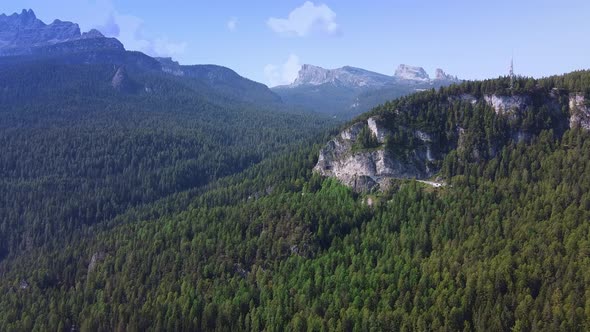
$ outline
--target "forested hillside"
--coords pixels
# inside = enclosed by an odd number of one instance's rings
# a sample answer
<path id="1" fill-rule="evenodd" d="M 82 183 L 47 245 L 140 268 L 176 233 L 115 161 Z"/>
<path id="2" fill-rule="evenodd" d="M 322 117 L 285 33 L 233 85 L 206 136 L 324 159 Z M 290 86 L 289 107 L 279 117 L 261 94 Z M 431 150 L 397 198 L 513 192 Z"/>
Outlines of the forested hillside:
<path id="1" fill-rule="evenodd" d="M 279 108 L 244 101 L 219 93 L 206 84 L 132 66 L 120 67 L 107 64 L 75 65 L 46 60 L 0 66 L 0 207 L 0 258 L 41 246 L 48 242 L 58 243 L 78 228 L 109 220 L 131 207 L 146 204 L 180 191 L 201 187 L 216 179 L 239 172 L 283 150 L 290 145 L 316 133 L 330 124 L 330 120 L 309 114 L 287 112 Z M 118 86 L 114 78 L 119 75 Z"/>
<path id="2" fill-rule="evenodd" d="M 209 181 L 198 190 L 180 192 L 126 211 L 112 220 L 91 228 L 74 228 L 56 249 L 35 248 L 0 262 L 0 323 L 0 330 L 58 330 L 119 331 L 154 330 L 383 331 L 446 330 L 582 331 L 590 329 L 590 239 L 590 133 L 580 126 L 561 126 L 568 106 L 553 117 L 539 103 L 524 112 L 527 126 L 518 118 L 507 124 L 531 134 L 521 141 L 502 128 L 504 114 L 497 114 L 484 107 L 468 106 L 453 111 L 439 106 L 451 96 L 488 93 L 540 95 L 554 91 L 565 98 L 571 93 L 589 95 L 590 74 L 586 71 L 541 80 L 521 79 L 511 91 L 506 79 L 473 82 L 416 95 L 389 103 L 362 117 L 391 114 L 390 126 L 416 126 L 440 134 L 461 120 L 472 137 L 459 152 L 452 148 L 439 165 L 447 186 L 435 189 L 412 180 L 396 180 L 385 193 L 358 194 L 334 180 L 312 172 L 321 146 L 329 135 L 315 136 L 284 153 L 274 155 L 240 173 Z M 145 162 L 168 161 L 172 157 L 163 152 L 143 154 Z M 473 151 L 489 151 L 487 142 L 501 140 L 496 152 L 474 155 Z M 399 113 L 410 103 L 413 114 Z M 7 213 L 18 213 L 22 208 L 6 209 Z M 37 174 L 37 167 L 23 174 Z M 131 171 L 120 179 L 133 178 Z"/>

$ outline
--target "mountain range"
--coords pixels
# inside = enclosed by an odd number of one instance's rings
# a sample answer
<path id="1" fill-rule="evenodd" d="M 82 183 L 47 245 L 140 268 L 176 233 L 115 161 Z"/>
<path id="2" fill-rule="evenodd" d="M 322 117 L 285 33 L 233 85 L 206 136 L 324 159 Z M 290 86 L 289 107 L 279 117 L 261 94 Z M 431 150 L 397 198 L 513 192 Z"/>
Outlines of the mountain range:
<path id="1" fill-rule="evenodd" d="M 0 15 L 0 65 L 4 64 L 8 65 L 26 60 L 35 61 L 41 58 L 55 62 L 73 64 L 93 63 L 100 64 L 110 63 L 120 66 L 140 67 L 146 70 L 159 71 L 189 80 L 197 81 L 215 93 L 220 95 L 250 103 L 271 104 L 284 108 L 311 111 L 332 116 L 345 120 L 362 113 L 388 100 L 420 90 L 438 87 L 460 82 L 457 78 L 446 74 L 440 69 L 436 70 L 435 78 L 431 80 L 423 68 L 404 65 L 400 65 L 393 76 L 389 76 L 349 66 L 331 70 L 307 64 L 302 66 L 296 79 L 292 84 L 269 89 L 263 84 L 244 78 L 229 68 L 213 65 L 182 65 L 170 58 L 153 58 L 139 52 L 126 51 L 123 44 L 114 38 L 108 38 L 95 29 L 82 33 L 78 24 L 56 20 L 50 24 L 46 24 L 37 18 L 33 10 L 23 10 L 20 14 Z"/>
<path id="2" fill-rule="evenodd" d="M 9 16 L 2 14 L 0 16 L 0 56 L 8 56 L 52 53 L 61 48 L 53 46 L 63 44 L 71 47 L 69 51 L 76 49 L 80 50 L 81 45 L 85 45 L 86 49 L 91 48 L 97 49 L 102 48 L 110 48 L 120 50 L 124 49 L 123 45 L 114 38 L 107 38 L 98 31 L 94 29 L 87 32 L 81 33 L 78 25 L 71 22 L 64 22 L 56 19 L 50 24 L 46 24 L 37 18 L 33 10 L 24 10 L 19 14 L 15 13 Z"/>
<path id="3" fill-rule="evenodd" d="M 246 103 L 271 107 L 282 105 L 281 98 L 264 85 L 245 78 L 228 68 L 214 65 L 204 65 L 182 66 L 168 58 L 153 58 L 142 53 L 125 50 L 124 45 L 116 39 L 106 37 L 97 30 L 81 33 L 78 24 L 57 20 L 47 25 L 37 18 L 33 10 L 23 10 L 20 14 L 0 15 L 0 66 L 13 66 L 20 63 L 44 61 L 56 64 L 72 65 L 79 64 L 110 64 L 132 70 L 146 71 L 153 73 L 169 74 L 181 78 L 183 82 L 199 90 L 201 94 Z M 137 87 L 133 89 L 124 89 L 128 92 L 145 93 L 152 89 L 148 86 Z"/>
<path id="4" fill-rule="evenodd" d="M 271 89 L 282 97 L 283 101 L 288 104 L 346 119 L 355 116 L 389 100 L 418 91 L 439 87 L 461 82 L 457 77 L 448 75 L 441 69 L 436 69 L 435 78 L 431 79 L 423 68 L 401 64 L 396 70 L 394 75 L 390 76 L 358 68 L 347 66 L 335 69 L 326 69 L 305 63 L 300 70 L 297 77 L 292 84 L 276 87 Z"/>

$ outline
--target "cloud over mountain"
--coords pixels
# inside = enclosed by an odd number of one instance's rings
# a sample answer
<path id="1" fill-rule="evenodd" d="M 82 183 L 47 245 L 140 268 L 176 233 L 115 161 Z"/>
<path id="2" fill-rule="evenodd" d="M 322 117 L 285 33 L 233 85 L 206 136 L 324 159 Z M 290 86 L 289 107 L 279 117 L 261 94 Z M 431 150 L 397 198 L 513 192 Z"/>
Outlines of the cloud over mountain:
<path id="1" fill-rule="evenodd" d="M 284 64 L 278 65 L 270 64 L 266 65 L 264 69 L 264 73 L 270 86 L 276 86 L 281 85 L 288 84 L 294 81 L 297 76 L 299 71 L 301 67 L 301 64 L 298 56 L 292 53 Z"/>

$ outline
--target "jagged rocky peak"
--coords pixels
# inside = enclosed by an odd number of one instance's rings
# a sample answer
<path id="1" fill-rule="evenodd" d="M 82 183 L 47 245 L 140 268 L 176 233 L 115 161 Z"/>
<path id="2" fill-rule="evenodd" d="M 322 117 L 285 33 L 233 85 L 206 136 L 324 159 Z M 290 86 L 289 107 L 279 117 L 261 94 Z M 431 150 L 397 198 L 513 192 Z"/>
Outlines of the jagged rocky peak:
<path id="1" fill-rule="evenodd" d="M 415 67 L 402 64 L 397 69 L 394 76 L 389 76 L 359 68 L 349 66 L 333 69 L 327 69 L 309 64 L 305 64 L 301 68 L 295 81 L 287 87 L 310 86 L 314 86 L 326 84 L 351 88 L 379 88 L 398 83 L 429 83 L 433 82 L 422 67 Z M 442 70 L 438 69 L 436 74 L 437 80 L 446 82 L 459 81 L 455 76 L 445 74 Z"/>
<path id="2" fill-rule="evenodd" d="M 91 30 L 82 34 L 81 37 L 83 39 L 103 38 L 105 37 L 101 32 L 95 29 L 91 29 Z"/>
<path id="3" fill-rule="evenodd" d="M 20 14 L 16 13 L 11 14 L 13 15 L 8 16 L 4 15 L 0 16 L 0 18 L 7 18 L 13 22 L 19 22 L 21 25 L 26 26 L 35 25 L 40 24 L 38 23 L 42 21 L 37 20 L 37 18 L 33 10 L 32 9 L 27 10 L 25 9 L 24 8 Z"/>
<path id="4" fill-rule="evenodd" d="M 427 81 L 431 78 L 422 67 L 410 66 L 404 64 L 400 64 L 396 70 L 394 76 L 399 79 L 408 80 L 423 81 Z"/>
<path id="5" fill-rule="evenodd" d="M 33 10 L 24 10 L 19 14 L 15 13 L 9 16 L 5 15 L 0 15 L 0 56 L 25 55 L 34 53 L 35 49 L 41 48 L 73 41 L 105 38 L 99 31 L 94 29 L 81 35 L 79 25 L 71 22 L 62 21 L 57 19 L 50 24 L 46 24 L 37 18 Z"/>
<path id="6" fill-rule="evenodd" d="M 435 80 L 446 81 L 459 81 L 457 77 L 455 76 L 450 75 L 444 72 L 442 69 L 438 68 L 435 71 Z"/>

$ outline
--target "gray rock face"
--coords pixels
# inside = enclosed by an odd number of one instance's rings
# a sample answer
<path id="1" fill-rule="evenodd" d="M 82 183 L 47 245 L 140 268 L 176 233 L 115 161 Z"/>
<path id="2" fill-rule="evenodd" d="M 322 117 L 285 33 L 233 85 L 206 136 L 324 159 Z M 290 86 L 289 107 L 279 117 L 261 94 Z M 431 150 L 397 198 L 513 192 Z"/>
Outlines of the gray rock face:
<path id="1" fill-rule="evenodd" d="M 2 14 L 0 17 L 0 56 L 8 56 L 33 54 L 35 49 L 85 39 L 92 39 L 105 38 L 100 32 L 94 29 L 86 33 L 81 34 L 79 26 L 75 23 L 56 20 L 48 25 L 38 19 L 32 10 L 24 10 L 19 14 L 15 13 L 9 16 Z"/>
<path id="2" fill-rule="evenodd" d="M 339 86 L 356 87 L 376 87 L 383 86 L 392 82 L 392 77 L 358 68 L 347 66 L 335 69 L 326 69 L 308 64 L 304 64 L 301 68 L 295 81 L 289 87 L 294 87 L 302 85 L 314 85 L 331 84 Z"/>
<path id="3" fill-rule="evenodd" d="M 570 119 L 569 124 L 570 128 L 578 127 L 582 128 L 586 130 L 590 130 L 590 107 L 587 102 L 583 94 L 573 94 L 569 96 L 569 101 Z"/>
<path id="4" fill-rule="evenodd" d="M 129 78 L 126 71 L 124 67 L 119 67 L 117 71 L 113 77 L 111 81 L 111 84 L 114 89 L 118 91 L 128 91 L 131 85 L 129 81 Z"/>
<path id="5" fill-rule="evenodd" d="M 442 69 L 438 68 L 435 71 L 435 80 L 444 81 L 455 82 L 459 82 L 460 80 L 455 76 L 450 75 L 445 73 Z"/>
<path id="6" fill-rule="evenodd" d="M 417 81 L 429 81 L 430 77 L 422 67 L 418 67 L 410 66 L 404 64 L 400 64 L 396 70 L 394 76 L 398 79 Z"/>
<path id="7" fill-rule="evenodd" d="M 408 158 L 398 158 L 382 146 L 376 150 L 360 151 L 353 151 L 353 146 L 362 128 L 367 126 L 382 144 L 390 131 L 382 126 L 378 117 L 371 117 L 365 122 L 359 122 L 346 129 L 338 136 L 329 142 L 320 152 L 318 162 L 313 170 L 322 175 L 336 178 L 346 185 L 359 192 L 372 190 L 373 188 L 386 189 L 391 179 L 396 178 L 426 178 L 434 175 L 434 170 L 429 169 L 428 164 L 430 157 L 429 147 L 427 145 L 412 152 Z M 430 137 L 424 133 L 414 133 L 418 137 L 422 137 L 426 143 Z"/>
<path id="8" fill-rule="evenodd" d="M 333 177 L 358 192 L 386 188 L 393 178 L 406 178 L 425 179 L 434 176 L 438 162 L 454 147 L 460 152 L 468 153 L 470 157 L 476 160 L 489 156 L 495 156 L 502 146 L 491 144 L 485 152 L 471 145 L 471 132 L 457 124 L 455 129 L 456 145 L 452 141 L 447 148 L 442 148 L 434 142 L 435 138 L 427 132 L 403 127 L 387 127 L 378 115 L 352 125 L 344 130 L 321 150 L 314 171 L 324 176 Z M 528 107 L 533 112 L 543 106 L 557 121 L 552 127 L 558 131 L 566 130 L 569 122 L 569 128 L 577 127 L 590 131 L 590 103 L 583 93 L 573 93 L 569 95 L 569 119 L 561 113 L 562 106 L 558 95 L 554 92 L 540 100 L 543 96 L 535 95 L 537 104 L 533 105 L 533 97 L 529 95 L 504 96 L 500 95 L 485 95 L 480 98 L 467 94 L 452 96 L 448 99 L 449 103 L 460 102 L 472 104 L 485 103 L 492 107 L 499 116 L 511 118 L 522 116 Z M 388 136 L 396 134 L 397 129 L 407 135 L 413 135 L 416 143 L 411 151 L 393 148 L 389 149 L 384 146 Z M 514 142 L 527 142 L 533 139 L 535 134 L 526 130 L 530 130 L 514 122 L 507 133 Z M 355 144 L 363 128 L 368 128 L 379 144 L 378 148 L 359 150 Z M 468 145 L 470 150 L 466 151 Z"/>
<path id="9" fill-rule="evenodd" d="M 377 139 L 378 143 L 385 143 L 386 136 L 390 134 L 390 131 L 378 123 L 379 119 L 376 117 L 370 117 L 367 121 L 368 126 L 372 133 Z"/>
<path id="10" fill-rule="evenodd" d="M 503 114 L 514 115 L 519 112 L 523 111 L 530 105 L 532 105 L 532 101 L 530 97 L 525 95 L 507 96 L 502 96 L 493 94 L 495 95 L 485 95 L 484 98 L 485 102 L 492 106 L 497 114 Z"/>
<path id="11" fill-rule="evenodd" d="M 97 266 L 100 262 L 104 261 L 105 257 L 106 259 L 106 254 L 103 252 L 97 252 L 92 255 L 90 262 L 88 266 L 88 273 L 90 274 Z"/>

